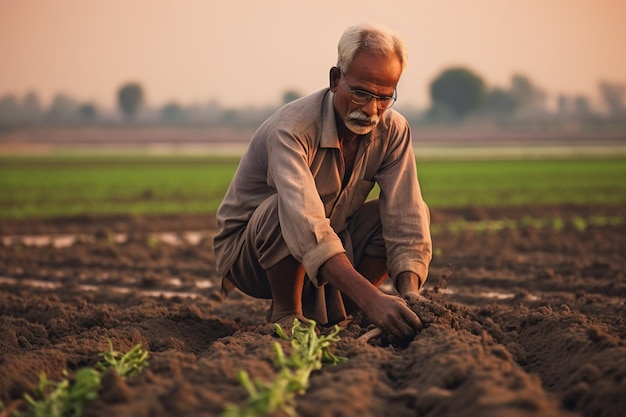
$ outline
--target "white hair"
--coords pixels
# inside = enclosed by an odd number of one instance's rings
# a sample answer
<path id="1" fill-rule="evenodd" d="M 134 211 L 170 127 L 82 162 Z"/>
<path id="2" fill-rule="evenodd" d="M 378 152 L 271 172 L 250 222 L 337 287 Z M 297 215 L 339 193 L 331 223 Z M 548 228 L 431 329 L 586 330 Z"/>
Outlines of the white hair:
<path id="1" fill-rule="evenodd" d="M 362 24 L 350 27 L 345 30 L 338 44 L 338 54 L 337 67 L 348 71 L 353 60 L 358 52 L 364 51 L 376 54 L 386 55 L 394 52 L 401 62 L 401 69 L 404 70 L 407 64 L 408 56 L 407 48 L 403 39 L 396 33 L 386 28 L 376 26 L 369 24 Z"/>

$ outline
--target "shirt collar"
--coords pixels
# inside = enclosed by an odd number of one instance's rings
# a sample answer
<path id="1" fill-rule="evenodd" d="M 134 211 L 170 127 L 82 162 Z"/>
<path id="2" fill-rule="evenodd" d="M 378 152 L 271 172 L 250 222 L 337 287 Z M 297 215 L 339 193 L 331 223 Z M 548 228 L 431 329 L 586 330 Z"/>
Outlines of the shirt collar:
<path id="1" fill-rule="evenodd" d="M 322 114 L 322 123 L 320 143 L 320 147 L 325 148 L 340 148 L 339 140 L 336 125 L 336 121 L 334 107 L 334 94 L 329 88 L 324 100 Z"/>

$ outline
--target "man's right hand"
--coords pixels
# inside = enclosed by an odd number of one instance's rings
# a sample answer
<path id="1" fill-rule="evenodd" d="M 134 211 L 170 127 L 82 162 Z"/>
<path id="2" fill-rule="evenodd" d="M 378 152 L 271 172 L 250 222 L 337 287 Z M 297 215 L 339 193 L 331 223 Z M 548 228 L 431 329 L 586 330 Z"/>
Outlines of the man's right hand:
<path id="1" fill-rule="evenodd" d="M 385 294 L 381 292 L 378 297 L 367 304 L 363 310 L 366 315 L 373 323 L 384 331 L 388 333 L 391 343 L 404 344 L 410 341 L 422 330 L 423 326 L 421 321 L 417 315 L 410 309 L 402 298 L 396 296 Z"/>

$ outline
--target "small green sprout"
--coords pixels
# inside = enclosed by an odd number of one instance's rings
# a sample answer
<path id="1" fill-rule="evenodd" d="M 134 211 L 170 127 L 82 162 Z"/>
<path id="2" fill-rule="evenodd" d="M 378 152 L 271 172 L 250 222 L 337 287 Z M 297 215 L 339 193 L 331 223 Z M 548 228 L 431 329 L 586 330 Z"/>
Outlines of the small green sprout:
<path id="1" fill-rule="evenodd" d="M 149 236 L 146 242 L 147 246 L 151 249 L 157 248 L 159 246 L 160 242 L 157 236 Z"/>
<path id="2" fill-rule="evenodd" d="M 15 411 L 15 416 L 22 417 L 30 416 L 37 417 L 77 417 L 81 415 L 85 405 L 90 401 L 97 398 L 100 385 L 100 374 L 95 370 L 91 368 L 82 368 L 77 371 L 73 382 L 70 381 L 67 371 L 64 371 L 65 378 L 59 382 L 51 381 L 47 378 L 45 372 L 41 374 L 38 386 L 36 387 L 32 396 L 28 394 L 24 394 L 24 398 L 29 407 L 29 414 L 23 414 Z"/>
<path id="3" fill-rule="evenodd" d="M 147 360 L 148 356 L 148 352 L 142 348 L 141 344 L 135 345 L 131 350 L 126 353 L 122 353 L 114 350 L 111 342 L 109 339 L 109 351 L 98 354 L 104 359 L 97 364 L 99 370 L 103 371 L 103 372 L 113 367 L 122 378 L 133 376 L 141 372 L 141 370 L 148 366 L 149 364 Z"/>
<path id="4" fill-rule="evenodd" d="M 574 216 L 571 221 L 572 221 L 573 225 L 576 230 L 581 232 L 586 230 L 588 226 L 588 224 L 584 217 L 578 216 Z"/>
<path id="5" fill-rule="evenodd" d="M 74 379 L 70 380 L 67 370 L 63 371 L 64 379 L 58 382 L 49 380 L 44 372 L 40 376 L 39 383 L 35 388 L 32 396 L 27 393 L 24 394 L 24 399 L 28 409 L 26 413 L 16 411 L 12 414 L 16 417 L 79 417 L 87 403 L 97 398 L 101 384 L 101 373 L 110 368 L 115 368 L 119 375 L 124 378 L 139 373 L 144 367 L 148 366 L 147 358 L 148 354 L 140 345 L 136 345 L 132 350 L 124 354 L 113 350 L 111 341 L 109 340 L 110 351 L 98 354 L 105 359 L 96 365 L 98 369 L 90 368 L 81 368 L 74 374 Z"/>

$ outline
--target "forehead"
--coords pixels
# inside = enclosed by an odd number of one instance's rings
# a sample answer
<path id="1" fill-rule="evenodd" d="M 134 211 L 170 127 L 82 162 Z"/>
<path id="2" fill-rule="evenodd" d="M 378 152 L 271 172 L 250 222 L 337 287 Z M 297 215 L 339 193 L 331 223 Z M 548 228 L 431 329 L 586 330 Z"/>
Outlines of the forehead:
<path id="1" fill-rule="evenodd" d="M 384 55 L 365 52 L 359 52 L 354 58 L 351 64 L 349 71 L 351 75 L 351 81 L 353 80 L 360 85 L 378 90 L 379 88 L 386 89 L 395 89 L 402 73 L 402 67 L 400 59 L 394 54 Z"/>

